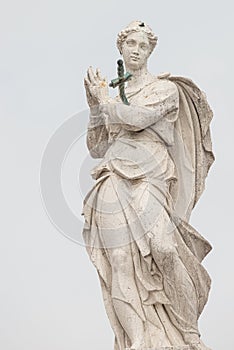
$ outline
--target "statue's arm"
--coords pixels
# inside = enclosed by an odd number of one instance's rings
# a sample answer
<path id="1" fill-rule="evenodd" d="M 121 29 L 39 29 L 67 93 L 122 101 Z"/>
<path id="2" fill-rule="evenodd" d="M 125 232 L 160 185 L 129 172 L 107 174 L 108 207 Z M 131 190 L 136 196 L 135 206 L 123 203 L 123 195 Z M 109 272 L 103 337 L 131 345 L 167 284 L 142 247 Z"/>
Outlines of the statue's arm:
<path id="1" fill-rule="evenodd" d="M 178 113 L 179 103 L 179 96 L 177 88 L 174 83 L 170 83 L 167 89 L 156 92 L 152 91 L 153 99 L 151 97 L 151 103 L 147 103 L 147 99 L 145 105 L 143 105 L 144 101 L 142 101 L 142 106 L 136 105 L 126 105 L 122 103 L 116 103 L 106 104 L 100 107 L 101 112 L 107 115 L 108 119 L 108 123 L 121 124 L 123 128 L 133 131 L 139 131 L 144 129 L 156 123 L 163 118 L 166 117 L 168 121 L 174 121 Z"/>
<path id="2" fill-rule="evenodd" d="M 108 148 L 108 132 L 105 125 L 105 121 L 104 121 L 102 116 L 96 110 L 96 114 L 91 108 L 90 113 L 90 118 L 87 130 L 87 134 L 86 141 L 90 154 L 93 158 L 103 158 Z"/>
<path id="3" fill-rule="evenodd" d="M 103 158 L 109 146 L 108 141 L 108 132 L 106 128 L 106 124 L 104 116 L 100 111 L 100 105 L 106 103 L 110 100 L 108 93 L 108 86 L 106 80 L 101 77 L 100 69 L 97 69 L 95 73 L 90 66 L 87 71 L 87 76 L 84 80 L 84 84 L 86 92 L 87 101 L 90 108 L 90 118 L 88 126 L 86 142 L 91 156 L 94 158 Z"/>

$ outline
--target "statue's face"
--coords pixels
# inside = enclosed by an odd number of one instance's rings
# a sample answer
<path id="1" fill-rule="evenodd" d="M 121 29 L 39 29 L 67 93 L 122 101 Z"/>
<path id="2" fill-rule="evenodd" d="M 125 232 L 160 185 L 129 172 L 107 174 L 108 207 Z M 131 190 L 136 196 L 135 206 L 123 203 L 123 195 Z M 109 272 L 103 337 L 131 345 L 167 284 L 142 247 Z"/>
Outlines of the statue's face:
<path id="1" fill-rule="evenodd" d="M 150 54 L 151 47 L 147 36 L 144 32 L 133 32 L 128 35 L 122 47 L 122 53 L 124 61 L 127 67 L 135 70 L 140 68 L 145 65 Z"/>

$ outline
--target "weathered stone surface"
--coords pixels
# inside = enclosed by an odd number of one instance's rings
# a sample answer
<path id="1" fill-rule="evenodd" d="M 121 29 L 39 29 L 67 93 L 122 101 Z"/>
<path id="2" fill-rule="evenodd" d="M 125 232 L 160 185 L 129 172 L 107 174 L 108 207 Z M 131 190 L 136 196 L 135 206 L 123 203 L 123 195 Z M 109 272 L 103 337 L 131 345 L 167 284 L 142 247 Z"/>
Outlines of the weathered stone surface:
<path id="1" fill-rule="evenodd" d="M 206 176 L 214 159 L 212 151 L 209 129 L 212 113 L 203 93 L 190 79 L 171 77 L 169 73 L 154 77 L 147 69 L 148 59 L 157 42 L 157 38 L 149 27 L 143 22 L 135 21 L 118 34 L 117 45 L 122 55 L 127 71 L 132 75 L 125 92 L 119 71 L 120 95 L 113 99 L 109 96 L 107 82 L 102 78 L 99 70 L 88 69 L 85 85 L 90 112 L 90 119 L 88 127 L 87 144 L 92 157 L 101 159 L 100 163 L 92 170 L 92 176 L 97 182 L 85 198 L 83 211 L 85 222 L 83 233 L 89 255 L 99 274 L 106 310 L 115 334 L 115 350 L 133 349 L 170 350 L 208 350 L 199 338 L 198 319 L 207 301 L 210 287 L 210 279 L 201 262 L 211 249 L 210 245 L 189 223 L 189 217 L 203 190 Z"/>
<path id="2" fill-rule="evenodd" d="M 193 350 L 191 349 L 193 348 L 188 345 L 184 345 L 186 346 L 181 346 L 177 347 L 179 346 L 171 347 L 166 347 L 150 348 L 143 348 L 140 350 Z M 131 348 L 131 349 L 129 348 L 126 348 L 126 350 L 135 350 Z"/>

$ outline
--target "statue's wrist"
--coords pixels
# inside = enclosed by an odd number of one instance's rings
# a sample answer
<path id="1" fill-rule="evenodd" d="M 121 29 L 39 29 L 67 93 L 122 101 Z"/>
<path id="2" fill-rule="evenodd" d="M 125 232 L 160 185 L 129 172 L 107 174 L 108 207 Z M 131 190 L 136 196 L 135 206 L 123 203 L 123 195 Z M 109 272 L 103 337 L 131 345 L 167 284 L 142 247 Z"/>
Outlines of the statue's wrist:
<path id="1" fill-rule="evenodd" d="M 90 106 L 90 116 L 95 116 L 99 115 L 99 109 L 100 105 L 99 104 L 95 104 L 95 105 Z"/>
<path id="2" fill-rule="evenodd" d="M 109 96 L 105 96 L 107 97 L 103 97 L 100 101 L 100 104 L 101 106 L 104 105 L 111 103 L 112 103 L 113 99 Z"/>

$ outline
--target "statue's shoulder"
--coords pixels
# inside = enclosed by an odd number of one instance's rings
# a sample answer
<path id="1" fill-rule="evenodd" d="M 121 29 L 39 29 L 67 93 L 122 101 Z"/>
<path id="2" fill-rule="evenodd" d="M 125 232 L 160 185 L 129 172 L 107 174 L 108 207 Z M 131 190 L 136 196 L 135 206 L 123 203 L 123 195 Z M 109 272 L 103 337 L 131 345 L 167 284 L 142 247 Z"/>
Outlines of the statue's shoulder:
<path id="1" fill-rule="evenodd" d="M 179 76 L 174 76 L 170 74 L 172 73 L 166 72 L 160 74 L 155 78 L 158 80 L 162 82 L 167 83 L 168 81 L 169 85 L 171 83 L 180 84 L 185 84 L 192 87 L 197 87 L 197 86 L 190 78 Z"/>
<path id="2" fill-rule="evenodd" d="M 166 73 L 161 73 L 161 74 L 154 77 L 154 80 L 151 86 L 152 90 L 161 91 L 176 90 L 176 86 L 173 81 L 170 80 L 171 74 L 168 72 L 164 72 Z"/>
<path id="3" fill-rule="evenodd" d="M 168 80 L 171 75 L 171 73 L 167 72 L 165 72 L 160 74 L 155 78 L 162 80 Z"/>
<path id="4" fill-rule="evenodd" d="M 205 93 L 198 87 L 199 86 L 195 83 L 189 78 L 181 76 L 175 76 L 171 75 L 171 73 L 166 72 L 157 76 L 157 80 L 162 82 L 164 86 L 168 86 L 169 87 L 173 85 L 178 90 L 186 91 L 190 96 L 191 97 L 196 98 L 200 98 Z"/>

